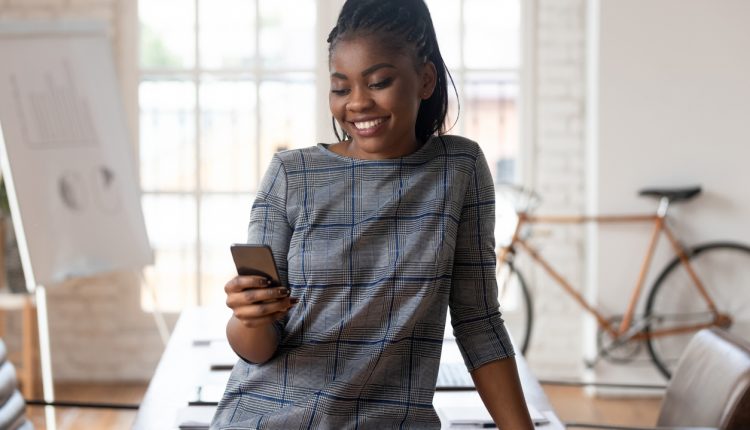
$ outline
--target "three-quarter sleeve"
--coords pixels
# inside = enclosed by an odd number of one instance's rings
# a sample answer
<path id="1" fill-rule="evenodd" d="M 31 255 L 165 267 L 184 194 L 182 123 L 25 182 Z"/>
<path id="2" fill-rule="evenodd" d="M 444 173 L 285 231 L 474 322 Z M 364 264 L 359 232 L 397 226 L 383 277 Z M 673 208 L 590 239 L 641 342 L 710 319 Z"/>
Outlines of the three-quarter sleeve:
<path id="1" fill-rule="evenodd" d="M 248 229 L 247 243 L 269 245 L 273 252 L 274 259 L 277 265 L 282 285 L 288 285 L 288 263 L 287 256 L 293 230 L 288 220 L 286 209 L 287 180 L 284 166 L 280 158 L 275 154 L 261 182 L 252 207 Z M 274 325 L 279 338 L 283 332 L 284 322 L 276 321 Z"/>
<path id="2" fill-rule="evenodd" d="M 488 362 L 515 355 L 499 309 L 496 276 L 496 261 L 494 233 L 495 218 L 494 209 L 494 184 L 485 157 L 480 151 L 477 156 L 475 168 L 469 181 L 457 235 L 450 300 L 449 304 L 454 334 L 467 368 L 471 371 Z"/>

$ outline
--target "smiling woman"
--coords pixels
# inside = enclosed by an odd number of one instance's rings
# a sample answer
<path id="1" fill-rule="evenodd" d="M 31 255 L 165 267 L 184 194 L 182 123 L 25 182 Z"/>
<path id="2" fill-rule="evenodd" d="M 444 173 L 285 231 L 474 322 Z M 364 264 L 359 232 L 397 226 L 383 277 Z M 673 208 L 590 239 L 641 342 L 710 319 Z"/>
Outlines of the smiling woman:
<path id="1" fill-rule="evenodd" d="M 330 111 L 343 132 L 338 142 L 276 153 L 267 169 L 250 213 L 247 242 L 270 247 L 278 264 L 282 287 L 272 288 L 263 276 L 234 276 L 225 283 L 226 304 L 233 311 L 226 328 L 228 342 L 239 357 L 210 427 L 219 429 L 328 428 L 441 428 L 432 400 L 436 385 L 448 309 L 459 350 L 486 407 L 498 427 L 533 429 L 519 381 L 512 344 L 499 311 L 494 234 L 494 190 L 489 167 L 480 146 L 467 138 L 445 135 L 449 80 L 430 15 L 424 0 L 347 0 L 329 37 Z"/>

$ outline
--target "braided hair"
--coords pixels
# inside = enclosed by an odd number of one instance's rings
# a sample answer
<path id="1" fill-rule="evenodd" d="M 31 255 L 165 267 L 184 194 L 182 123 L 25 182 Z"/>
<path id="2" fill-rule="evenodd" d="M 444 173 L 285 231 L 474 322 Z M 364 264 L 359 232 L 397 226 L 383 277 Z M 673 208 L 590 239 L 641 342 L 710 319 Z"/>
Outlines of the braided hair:
<path id="1" fill-rule="evenodd" d="M 440 52 L 434 27 L 429 11 L 423 0 L 347 0 L 343 6 L 335 26 L 331 31 L 327 40 L 329 44 L 329 59 L 339 41 L 362 35 L 379 37 L 385 47 L 396 52 L 404 52 L 411 48 L 415 56 L 415 64 L 419 65 L 431 62 L 435 65 L 437 79 L 435 89 L 429 98 L 421 101 L 415 126 L 415 135 L 420 142 L 425 142 L 432 135 L 446 133 L 445 122 L 448 109 L 448 79 L 457 95 L 455 85 Z M 335 133 L 340 142 L 350 137 L 344 132 L 340 135 L 334 118 L 332 122 Z"/>

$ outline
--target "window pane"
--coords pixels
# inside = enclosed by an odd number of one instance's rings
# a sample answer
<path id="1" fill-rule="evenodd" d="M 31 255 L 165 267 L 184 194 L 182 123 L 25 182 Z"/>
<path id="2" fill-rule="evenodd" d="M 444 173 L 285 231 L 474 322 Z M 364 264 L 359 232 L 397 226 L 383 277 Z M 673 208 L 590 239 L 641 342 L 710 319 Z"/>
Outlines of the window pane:
<path id="1" fill-rule="evenodd" d="M 153 309 L 155 305 L 153 297 L 148 287 L 154 287 L 158 308 L 165 311 L 178 311 L 187 305 L 195 305 L 196 271 L 195 265 L 196 257 L 196 209 L 193 197 L 160 195 L 145 195 L 142 199 L 143 210 L 148 234 L 155 251 L 155 265 L 147 268 L 145 272 L 145 284 L 142 299 L 143 306 L 148 309 Z"/>
<path id="2" fill-rule="evenodd" d="M 256 22 L 256 9 L 254 0 L 207 0 L 200 3 L 200 60 L 202 68 L 248 68 L 252 66 L 255 54 L 256 36 L 255 28 Z"/>
<path id="3" fill-rule="evenodd" d="M 144 0 L 139 2 L 140 34 L 140 60 L 142 68 L 191 68 L 195 65 L 194 52 L 194 45 L 195 35 L 194 31 L 195 13 L 193 1 L 175 0 Z"/>
<path id="4" fill-rule="evenodd" d="M 518 79 L 516 74 L 486 73 L 467 74 L 465 88 L 465 110 L 462 114 L 467 135 L 481 145 L 496 184 L 505 182 L 517 183 L 519 136 L 518 99 Z M 495 237 L 499 244 L 506 244 L 512 236 L 517 222 L 514 208 L 501 186 L 496 188 L 496 208 Z"/>
<path id="5" fill-rule="evenodd" d="M 518 67 L 520 55 L 520 6 L 518 0 L 465 0 L 464 18 L 465 26 L 465 43 L 464 47 L 465 63 L 467 68 L 493 68 Z"/>
<path id="6" fill-rule="evenodd" d="M 449 69 L 456 69 L 461 66 L 460 49 L 459 25 L 461 1 L 452 0 L 448 1 L 444 0 L 427 0 L 426 2 L 429 8 L 438 39 L 439 46 L 444 60 Z"/>
<path id="7" fill-rule="evenodd" d="M 272 0 L 260 0 L 260 42 L 260 47 L 263 66 L 267 68 L 304 69 L 312 69 L 315 65 L 315 41 L 316 15 L 315 0 L 295 0 L 292 7 L 291 2 Z"/>
<path id="8" fill-rule="evenodd" d="M 144 190 L 177 191 L 192 190 L 195 186 L 195 88 L 191 82 L 181 81 L 154 81 L 142 81 L 139 88 L 140 116 L 140 161 L 141 183 Z"/>
<path id="9" fill-rule="evenodd" d="M 260 107 L 262 125 L 260 145 L 261 149 L 261 171 L 264 172 L 274 153 L 281 150 L 306 147 L 316 145 L 314 124 L 315 116 L 315 89 L 312 75 L 301 75 L 287 76 L 288 80 L 278 81 L 264 81 L 260 87 Z M 329 108 L 326 106 L 318 108 Z"/>
<path id="10" fill-rule="evenodd" d="M 254 82 L 247 80 L 208 80 L 201 84 L 201 174 L 202 189 L 210 191 L 235 191 L 255 189 L 258 171 L 256 140 L 256 87 Z"/>
<path id="11" fill-rule="evenodd" d="M 450 134 L 463 134 L 462 123 L 464 119 L 465 111 L 464 102 L 462 98 L 460 107 L 457 98 L 456 93 L 449 79 L 448 86 L 448 108 L 445 120 L 445 129 Z M 461 83 L 455 82 L 456 90 Z"/>
<path id="12" fill-rule="evenodd" d="M 467 76 L 465 87 L 465 104 L 466 110 L 465 119 L 466 135 L 480 143 L 488 161 L 495 183 L 514 181 L 515 177 L 515 162 L 518 152 L 519 127 L 518 110 L 518 81 L 516 75 L 489 73 L 487 74 L 471 74 Z"/>
<path id="13" fill-rule="evenodd" d="M 201 295 L 202 304 L 207 305 L 224 303 L 226 297 L 223 288 L 226 282 L 236 274 L 229 248 L 232 243 L 245 243 L 247 238 L 247 227 L 254 195 L 248 194 L 213 196 L 205 196 L 201 204 L 201 225 L 200 230 L 202 247 L 201 251 L 202 261 L 201 286 L 202 290 Z"/>

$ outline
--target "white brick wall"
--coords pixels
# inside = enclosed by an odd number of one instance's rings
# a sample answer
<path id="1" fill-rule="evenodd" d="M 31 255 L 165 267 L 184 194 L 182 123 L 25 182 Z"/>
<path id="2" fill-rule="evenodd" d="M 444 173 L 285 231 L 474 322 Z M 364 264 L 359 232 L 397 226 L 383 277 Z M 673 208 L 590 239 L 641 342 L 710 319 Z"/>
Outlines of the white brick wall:
<path id="1" fill-rule="evenodd" d="M 93 278 L 79 279 L 49 290 L 48 297 L 49 309 L 49 322 L 51 329 L 51 344 L 55 379 L 86 380 L 122 380 L 141 381 L 150 378 L 163 349 L 153 318 L 141 310 L 139 279 L 136 273 L 120 273 Z"/>
<path id="2" fill-rule="evenodd" d="M 535 55 L 534 110 L 535 138 L 532 163 L 535 167 L 532 181 L 545 198 L 541 211 L 552 213 L 578 213 L 584 209 L 584 173 L 585 10 L 585 0 L 537 0 L 534 12 L 536 50 Z M 131 274 L 120 274 L 72 282 L 50 291 L 49 298 L 53 364 L 56 380 L 145 380 L 150 377 L 163 350 L 152 317 L 141 310 L 139 281 Z M 582 369 L 582 313 L 575 303 L 541 272 L 529 275 L 537 305 L 535 336 L 528 359 L 541 377 L 576 377 Z M 115 52 L 120 49 L 119 13 L 134 0 L 0 0 L 0 18 L 43 19 L 98 19 L 108 23 L 112 30 Z M 574 284 L 581 285 L 583 278 L 583 232 L 576 228 L 555 231 L 544 239 L 544 252 Z"/>
<path id="3" fill-rule="evenodd" d="M 581 213 L 584 208 L 584 198 L 585 48 L 585 29 L 586 4 L 584 0 L 538 0 L 535 4 L 533 38 L 536 42 L 534 81 L 535 140 L 533 154 L 533 183 L 544 199 L 538 213 Z M 536 313 L 534 335 L 528 355 L 528 361 L 541 378 L 579 377 L 583 368 L 582 343 L 582 311 L 574 301 L 541 270 L 537 270 L 528 282 L 533 284 Z M 540 226 L 538 243 L 544 256 L 574 285 L 581 286 L 584 278 L 583 257 L 583 230 L 579 227 L 555 227 L 549 229 Z"/>

